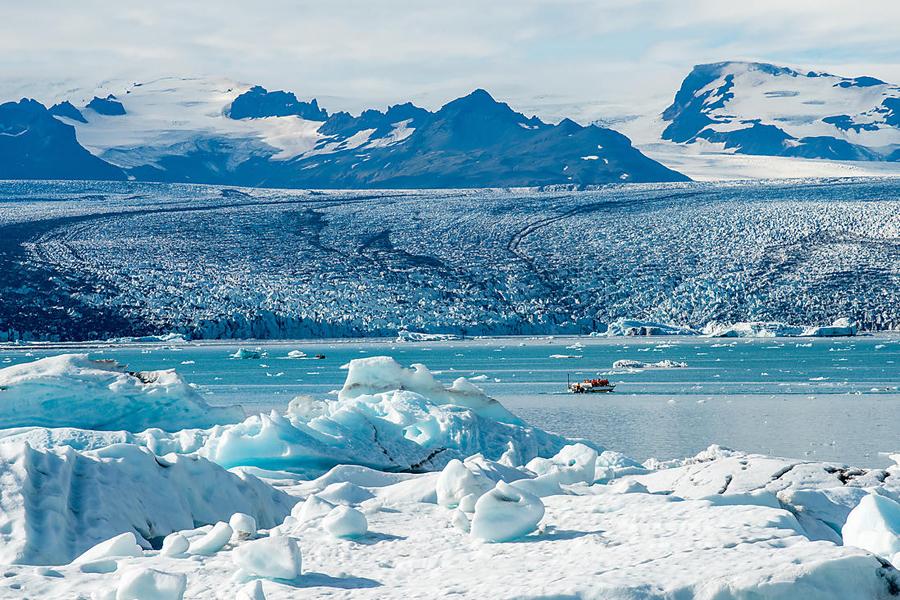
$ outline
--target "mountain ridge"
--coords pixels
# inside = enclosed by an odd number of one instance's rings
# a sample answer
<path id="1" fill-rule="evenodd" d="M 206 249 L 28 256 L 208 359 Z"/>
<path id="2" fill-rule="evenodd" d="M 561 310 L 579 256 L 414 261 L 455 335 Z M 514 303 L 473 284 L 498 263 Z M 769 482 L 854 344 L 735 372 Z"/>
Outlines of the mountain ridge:
<path id="1" fill-rule="evenodd" d="M 593 125 L 583 126 L 567 119 L 555 125 L 523 115 L 479 88 L 433 112 L 406 102 L 380 110 L 369 109 L 356 116 L 343 112 L 330 114 L 314 100 L 301 100 L 292 92 L 200 80 L 170 78 L 127 86 L 126 90 L 90 92 L 92 99 L 82 107 L 67 98 L 46 111 L 61 124 L 74 129 L 83 147 L 126 177 L 142 181 L 202 183 L 294 188 L 352 188 L 527 187 L 561 185 L 583 186 L 619 182 L 687 181 L 686 177 L 641 154 L 621 133 Z"/>
<path id="2" fill-rule="evenodd" d="M 895 161 L 900 144 L 900 88 L 870 76 L 843 77 L 820 71 L 804 71 L 768 63 L 726 61 L 695 66 L 685 78 L 672 103 L 661 114 L 666 125 L 661 138 L 680 144 L 693 144 L 700 140 L 721 144 L 723 149 L 742 154 L 861 161 Z"/>

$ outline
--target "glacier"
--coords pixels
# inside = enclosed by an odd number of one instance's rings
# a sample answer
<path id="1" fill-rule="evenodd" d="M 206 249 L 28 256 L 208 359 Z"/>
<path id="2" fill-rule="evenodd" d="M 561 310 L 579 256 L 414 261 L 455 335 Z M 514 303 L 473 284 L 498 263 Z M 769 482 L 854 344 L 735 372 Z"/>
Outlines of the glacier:
<path id="1" fill-rule="evenodd" d="M 472 335 L 629 332 L 623 323 L 675 325 L 673 332 L 700 331 L 709 323 L 780 322 L 800 326 L 825 326 L 842 317 L 859 324 L 860 332 L 900 327 L 898 280 L 899 182 L 889 179 L 811 180 L 786 183 L 673 184 L 614 186 L 588 191 L 525 189 L 357 192 L 258 190 L 213 186 L 147 184 L 0 182 L 0 270 L 8 275 L 0 279 L 0 341 L 102 339 L 175 333 L 196 339 L 397 336 L 399 332 Z"/>

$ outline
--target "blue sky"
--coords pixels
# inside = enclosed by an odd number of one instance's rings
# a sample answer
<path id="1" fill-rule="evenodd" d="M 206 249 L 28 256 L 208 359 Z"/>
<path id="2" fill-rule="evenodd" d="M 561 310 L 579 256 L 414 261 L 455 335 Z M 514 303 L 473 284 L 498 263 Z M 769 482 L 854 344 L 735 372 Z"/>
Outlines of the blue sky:
<path id="1" fill-rule="evenodd" d="M 0 24 L 0 79 L 7 97 L 29 93 L 40 96 L 44 85 L 89 87 L 110 79 L 138 80 L 163 75 L 215 75 L 319 97 L 328 109 L 357 109 L 410 99 L 431 108 L 480 86 L 520 109 L 551 118 L 568 115 L 583 119 L 662 109 L 693 64 L 731 59 L 766 61 L 853 76 L 866 74 L 900 83 L 900 3 L 896 0 L 756 0 L 742 3 L 707 0 L 508 0 L 476 1 L 338 0 L 313 2 L 281 0 L 190 2 L 47 1 L 3 3 Z"/>

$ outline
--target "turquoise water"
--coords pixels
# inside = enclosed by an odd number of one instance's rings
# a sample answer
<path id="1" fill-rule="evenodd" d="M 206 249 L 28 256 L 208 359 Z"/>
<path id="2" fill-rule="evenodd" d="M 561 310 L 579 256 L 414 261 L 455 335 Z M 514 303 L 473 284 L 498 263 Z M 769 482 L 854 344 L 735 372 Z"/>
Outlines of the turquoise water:
<path id="1" fill-rule="evenodd" d="M 691 455 L 714 443 L 744 450 L 814 460 L 832 460 L 860 466 L 886 466 L 891 462 L 884 453 L 900 451 L 900 336 L 877 336 L 834 339 L 772 339 L 738 340 L 682 338 L 616 339 L 590 338 L 499 338 L 453 342 L 401 343 L 364 341 L 244 343 L 243 347 L 263 349 L 267 357 L 241 360 L 228 357 L 242 344 L 142 345 L 0 349 L 0 367 L 66 351 L 85 351 L 97 358 L 113 358 L 136 370 L 175 368 L 198 387 L 211 404 L 242 404 L 247 412 L 283 407 L 298 394 L 324 395 L 340 387 L 345 373 L 340 367 L 356 357 L 391 355 L 403 364 L 423 363 L 447 383 L 460 376 L 476 378 L 476 383 L 531 423 L 572 437 L 583 437 L 642 460 L 652 456 L 665 459 Z M 567 374 L 574 380 L 601 374 L 618 385 L 614 394 L 577 396 L 564 393 Z M 611 371 L 613 361 L 628 358 L 649 363 L 666 359 L 688 363 L 688 368 L 650 369 L 637 372 Z M 292 349 L 325 356 L 323 360 L 286 358 Z M 574 355 L 582 358 L 550 358 L 553 354 Z"/>

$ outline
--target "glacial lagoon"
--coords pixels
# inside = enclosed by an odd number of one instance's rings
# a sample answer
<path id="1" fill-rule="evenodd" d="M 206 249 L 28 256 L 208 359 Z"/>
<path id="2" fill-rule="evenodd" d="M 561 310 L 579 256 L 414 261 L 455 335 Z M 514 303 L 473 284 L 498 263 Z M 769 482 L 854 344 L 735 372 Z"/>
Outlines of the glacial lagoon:
<path id="1" fill-rule="evenodd" d="M 583 337 L 509 337 L 431 342 L 398 343 L 392 340 L 310 340 L 263 342 L 146 343 L 6 346 L 0 349 L 0 367 L 66 352 L 88 352 L 92 358 L 111 358 L 136 370 L 176 369 L 214 405 L 241 405 L 247 413 L 283 408 L 297 395 L 324 397 L 341 386 L 347 373 L 341 367 L 357 357 L 388 355 L 405 365 L 424 363 L 447 385 L 458 377 L 467 377 L 530 424 L 571 437 L 584 438 L 639 460 L 684 458 L 715 444 L 750 452 L 819 461 L 834 461 L 856 466 L 883 467 L 892 463 L 887 454 L 900 451 L 900 336 L 887 334 L 846 338 L 787 338 L 723 339 L 691 337 L 617 338 Z M 574 395 L 565 392 L 567 377 L 573 381 L 596 376 L 606 377 L 618 386 L 612 394 Z M 649 363 L 667 360 L 688 364 L 682 368 L 612 369 L 613 362 L 626 359 Z M 230 357 L 241 347 L 263 352 L 259 359 L 238 359 Z M 303 351 L 307 358 L 288 358 L 291 350 Z"/>

